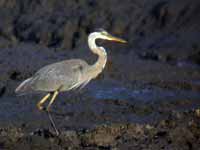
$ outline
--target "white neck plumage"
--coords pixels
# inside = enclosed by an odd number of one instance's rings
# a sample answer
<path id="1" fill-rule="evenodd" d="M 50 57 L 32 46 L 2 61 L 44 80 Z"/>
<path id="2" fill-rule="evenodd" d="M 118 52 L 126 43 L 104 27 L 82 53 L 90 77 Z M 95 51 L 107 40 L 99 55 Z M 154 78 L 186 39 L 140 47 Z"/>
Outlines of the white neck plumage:
<path id="1" fill-rule="evenodd" d="M 104 39 L 104 38 L 100 33 L 96 32 L 92 33 L 91 33 L 88 38 L 88 43 L 90 50 L 94 53 L 98 55 L 98 59 L 94 65 L 92 65 L 92 68 L 96 70 L 97 73 L 100 73 L 102 71 L 106 64 L 107 60 L 107 54 L 104 48 L 102 47 L 98 47 L 96 44 L 96 39 Z"/>

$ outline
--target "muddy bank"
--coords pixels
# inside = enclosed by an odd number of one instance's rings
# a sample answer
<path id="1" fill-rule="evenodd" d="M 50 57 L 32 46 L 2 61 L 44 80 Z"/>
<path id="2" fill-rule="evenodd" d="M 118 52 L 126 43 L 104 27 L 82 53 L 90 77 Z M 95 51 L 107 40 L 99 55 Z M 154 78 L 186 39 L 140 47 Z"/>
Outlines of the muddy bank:
<path id="1" fill-rule="evenodd" d="M 27 132 L 28 125 L 24 124 L 19 127 L 13 126 L 9 126 L 5 128 L 0 128 L 0 137 L 1 149 L 13 149 L 15 146 L 15 149 L 81 149 L 99 149 L 101 150 L 108 149 L 167 149 L 175 150 L 199 149 L 199 135 L 200 131 L 199 124 L 199 113 L 192 111 L 186 111 L 181 113 L 176 111 L 168 114 L 168 118 L 160 121 L 149 124 L 142 125 L 133 123 L 117 124 L 105 125 L 96 127 L 92 129 L 83 129 L 73 130 L 69 129 L 61 132 L 61 133 L 58 137 L 53 134 L 49 129 L 44 128 L 40 128 L 35 130 L 31 132 Z"/>
<path id="2" fill-rule="evenodd" d="M 189 1 L 189 0 L 184 1 L 178 0 L 173 1 L 157 0 L 152 1 L 144 0 L 133 0 L 135 1 L 127 0 L 123 1 L 117 0 L 105 1 L 107 0 L 97 1 L 86 0 L 82 1 L 57 1 L 53 0 L 45 1 L 36 1 L 20 0 L 4 1 L 2 0 L 0 4 L 0 18 L 1 22 L 0 27 L 1 34 L 0 47 L 4 48 L 20 42 L 28 42 L 35 43 L 49 47 L 71 50 L 75 50 L 85 45 L 85 40 L 88 33 L 99 27 L 104 28 L 111 32 L 124 37 L 131 43 L 127 49 L 121 50 L 121 52 L 127 52 L 136 47 L 142 57 L 145 57 L 151 59 L 157 59 L 163 61 L 169 61 L 179 59 L 188 59 L 193 58 L 197 54 L 199 59 L 198 47 L 199 49 L 199 44 L 198 40 L 200 31 L 199 22 L 200 11 L 198 10 L 200 4 L 198 0 Z M 174 50 L 179 53 L 174 54 Z M 196 60 L 194 61 L 197 63 L 200 61 Z M 144 52 L 145 49 L 148 52 Z M 160 49 L 165 48 L 165 50 Z"/>

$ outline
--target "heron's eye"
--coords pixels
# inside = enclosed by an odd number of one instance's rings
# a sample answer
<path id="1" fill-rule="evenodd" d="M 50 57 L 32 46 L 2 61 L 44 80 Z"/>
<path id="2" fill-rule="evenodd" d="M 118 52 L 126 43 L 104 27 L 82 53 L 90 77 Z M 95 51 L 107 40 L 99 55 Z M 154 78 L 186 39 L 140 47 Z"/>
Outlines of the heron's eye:
<path id="1" fill-rule="evenodd" d="M 105 35 L 109 34 L 105 31 L 100 32 L 103 34 L 101 35 Z"/>

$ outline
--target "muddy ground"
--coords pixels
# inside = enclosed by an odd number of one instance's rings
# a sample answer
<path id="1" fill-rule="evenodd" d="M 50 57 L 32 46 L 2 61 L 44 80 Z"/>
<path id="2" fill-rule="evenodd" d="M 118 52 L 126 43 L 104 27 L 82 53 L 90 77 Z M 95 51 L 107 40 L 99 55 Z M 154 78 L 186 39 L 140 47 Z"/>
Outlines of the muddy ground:
<path id="1" fill-rule="evenodd" d="M 91 150 L 155 150 L 196 150 L 200 149 L 200 103 L 200 9 L 200 2 L 196 0 L 171 0 L 167 1 L 163 0 L 103 0 L 99 1 L 93 0 L 58 1 L 54 0 L 43 1 L 17 0 L 0 0 L 0 129 L 0 150 L 8 149 L 31 150 L 63 149 L 76 150 L 82 149 Z M 33 94 L 18 96 L 13 92 L 19 83 L 30 76 L 42 66 L 65 59 L 76 58 L 82 58 L 91 64 L 95 62 L 96 58 L 89 50 L 87 44 L 87 35 L 97 28 L 103 28 L 115 35 L 128 40 L 127 45 L 97 40 L 98 44 L 105 47 L 108 53 L 108 62 L 102 74 L 96 79 L 92 81 L 83 89 L 60 94 L 51 109 L 51 114 L 61 135 L 56 135 L 45 112 L 37 110 L 36 105 L 44 94 Z"/>

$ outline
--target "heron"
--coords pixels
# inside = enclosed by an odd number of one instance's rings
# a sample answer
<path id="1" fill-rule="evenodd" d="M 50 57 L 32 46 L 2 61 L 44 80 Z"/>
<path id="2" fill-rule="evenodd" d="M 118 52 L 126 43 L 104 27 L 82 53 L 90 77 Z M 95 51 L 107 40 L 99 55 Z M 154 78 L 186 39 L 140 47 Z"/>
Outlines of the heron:
<path id="1" fill-rule="evenodd" d="M 47 92 L 47 93 L 37 104 L 37 108 L 40 110 L 44 109 L 43 108 L 42 104 L 52 95 L 52 97 L 47 107 L 47 110 L 50 110 L 50 107 L 56 98 L 59 93 L 65 91 L 69 91 L 73 89 L 75 89 L 79 87 L 83 88 L 89 81 L 95 78 L 101 73 L 105 66 L 107 61 L 107 54 L 105 49 L 96 45 L 96 39 L 100 39 L 119 42 L 124 43 L 128 42 L 120 38 L 118 38 L 110 34 L 106 31 L 104 29 L 100 29 L 97 31 L 89 34 L 88 39 L 88 44 L 90 49 L 93 53 L 98 55 L 98 60 L 92 65 L 90 65 L 85 61 L 81 59 L 74 59 L 66 60 L 51 64 L 44 67 L 39 70 L 31 77 L 22 82 L 16 89 L 15 92 L 19 94 L 21 93 L 38 92 L 36 91 L 43 92 Z"/>
<path id="2" fill-rule="evenodd" d="M 33 92 L 45 92 L 46 94 L 37 104 L 37 108 L 40 110 L 46 110 L 49 112 L 51 106 L 60 92 L 68 91 L 79 88 L 82 88 L 101 73 L 105 66 L 107 61 L 107 55 L 106 50 L 102 47 L 96 45 L 96 39 L 108 40 L 117 42 L 126 43 L 127 41 L 117 37 L 113 36 L 103 29 L 100 29 L 96 31 L 89 34 L 88 39 L 88 44 L 90 49 L 94 54 L 98 55 L 98 59 L 94 64 L 90 65 L 85 61 L 81 59 L 75 59 L 65 60 L 48 65 L 40 69 L 31 77 L 22 82 L 16 89 L 15 91 L 17 94 Z M 50 101 L 45 109 L 43 105 L 50 97 Z"/>

